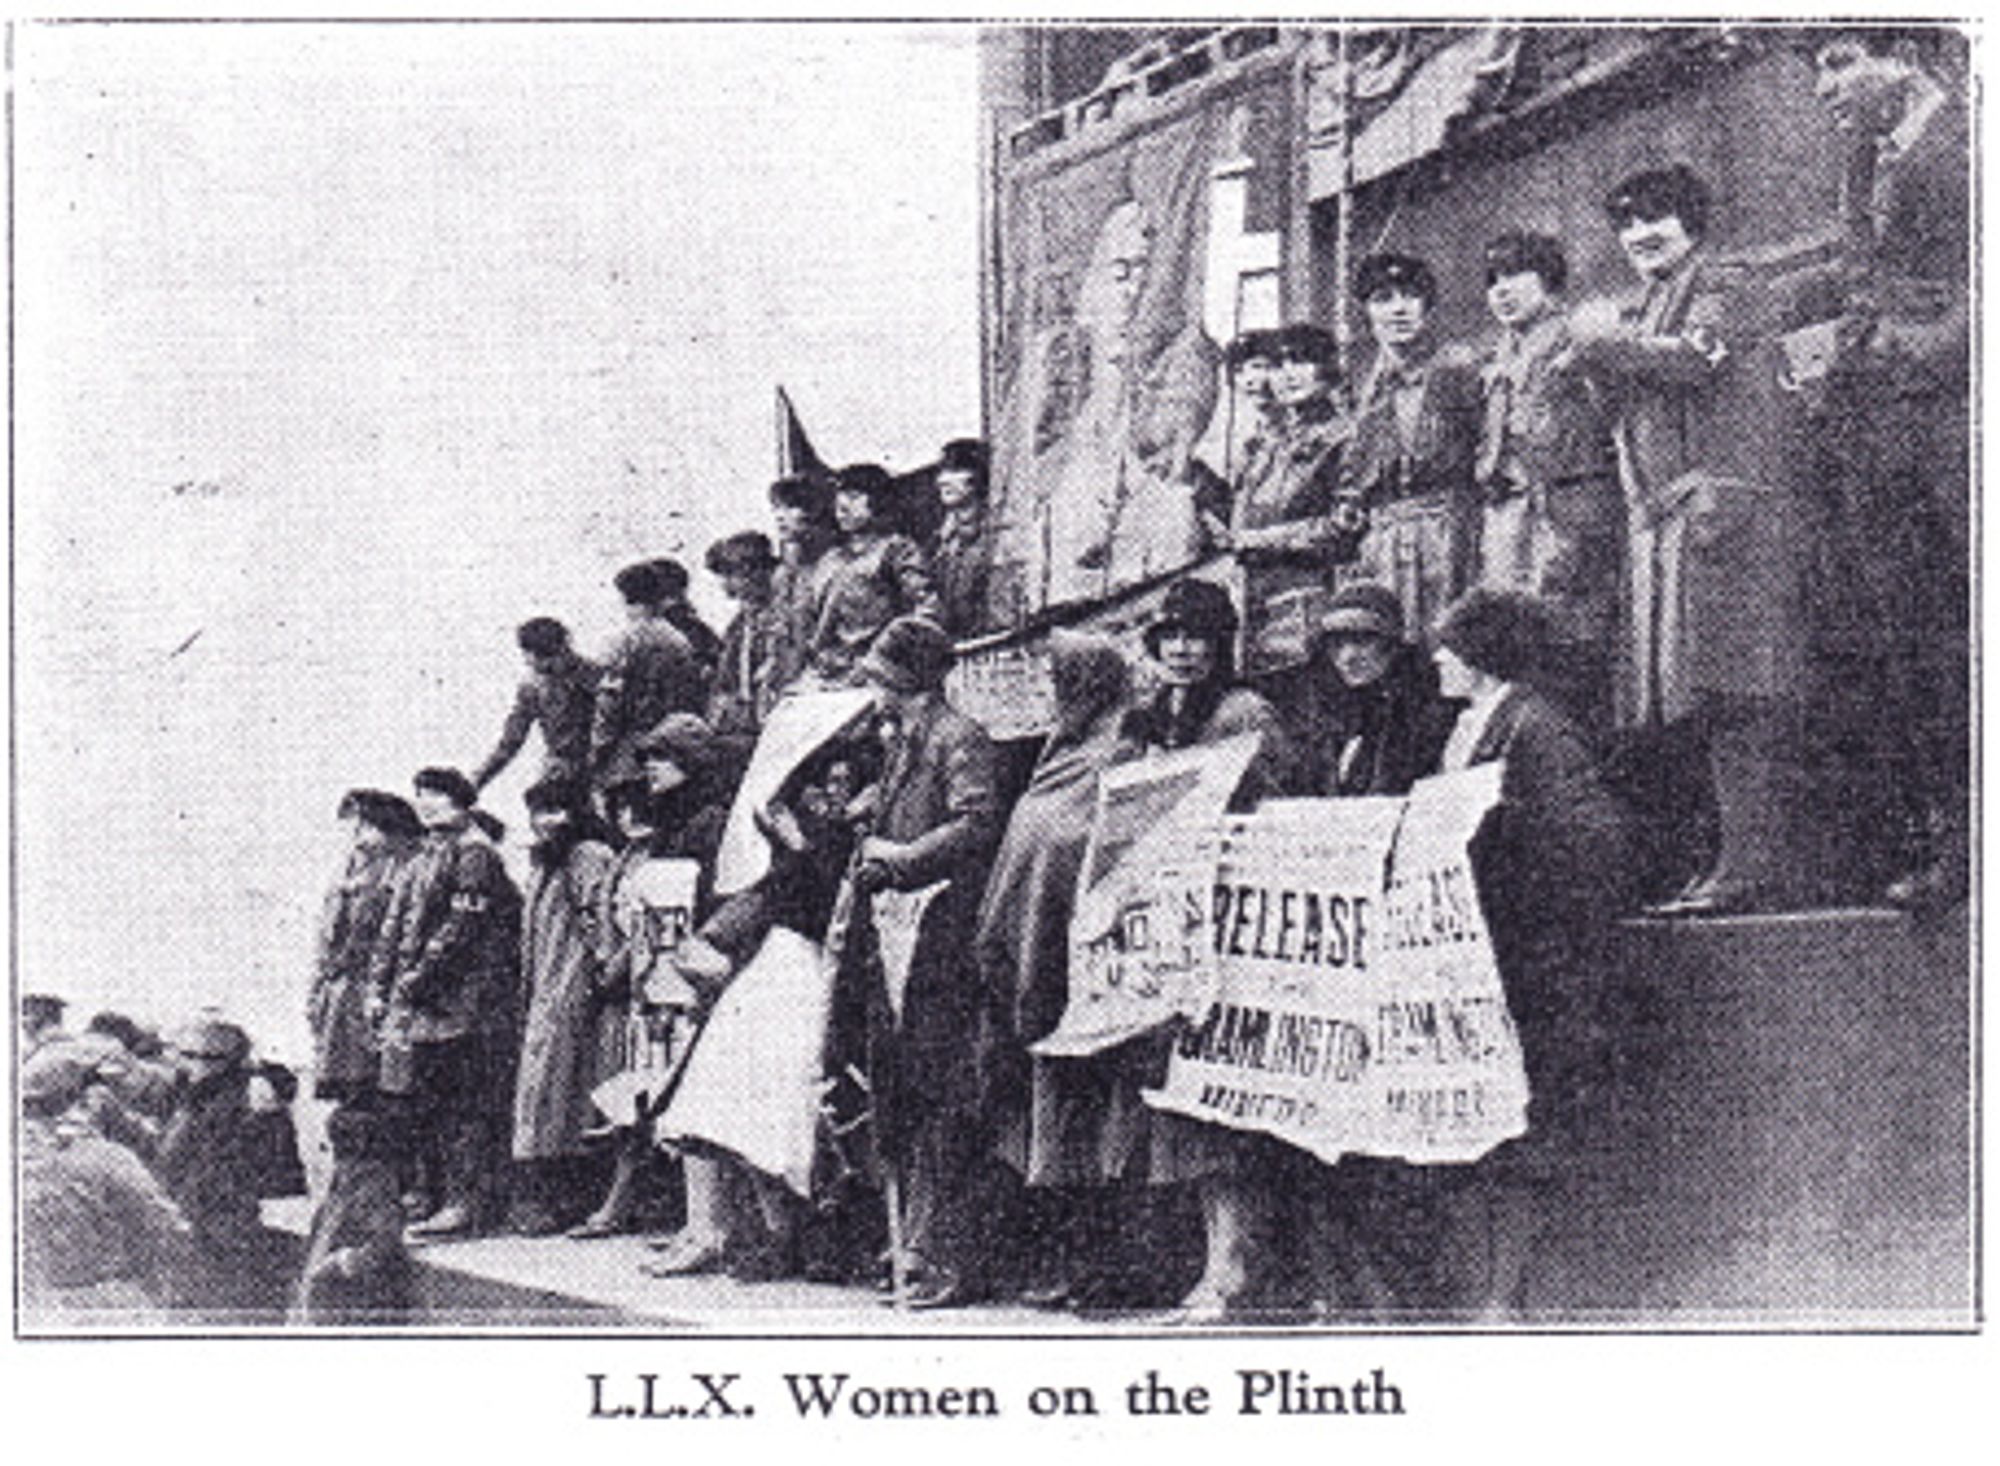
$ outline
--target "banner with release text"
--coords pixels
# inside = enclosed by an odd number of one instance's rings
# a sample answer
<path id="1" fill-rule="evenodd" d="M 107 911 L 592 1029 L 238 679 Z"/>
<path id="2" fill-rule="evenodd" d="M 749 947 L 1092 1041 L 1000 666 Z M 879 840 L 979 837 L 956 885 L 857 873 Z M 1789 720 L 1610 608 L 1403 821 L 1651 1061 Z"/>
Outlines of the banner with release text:
<path id="1" fill-rule="evenodd" d="M 1276 802 L 1226 823 L 1220 844 L 1208 929 L 1215 957 L 1213 999 L 1179 1040 L 1163 1085 L 1145 1096 L 1156 1107 L 1285 1140 L 1330 1161 L 1353 1152 L 1423 1162 L 1468 1162 L 1525 1130 L 1528 1093 L 1520 1049 L 1474 888 L 1467 847 L 1498 794 L 1499 764 L 1423 780 L 1408 798 Z"/>

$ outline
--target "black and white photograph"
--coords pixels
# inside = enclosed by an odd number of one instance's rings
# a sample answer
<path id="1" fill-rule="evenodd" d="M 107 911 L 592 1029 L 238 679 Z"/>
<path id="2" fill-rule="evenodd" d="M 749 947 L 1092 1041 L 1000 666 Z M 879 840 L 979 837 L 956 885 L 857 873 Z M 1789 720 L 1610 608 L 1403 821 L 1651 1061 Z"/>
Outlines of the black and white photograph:
<path id="1" fill-rule="evenodd" d="M 1978 27 L 1968 21 L 1324 17 L 1271 20 L 19 20 L 8 23 L 13 1352 L 117 1376 L 144 1341 L 374 1341 L 504 1339 L 940 1340 L 969 1384 L 983 1341 L 1085 1342 L 1138 1377 L 1173 1348 L 1247 1342 L 1222 1391 L 1238 1416 L 1403 1413 L 1384 1371 L 1322 1380 L 1316 1346 L 1675 1334 L 1962 1335 L 1982 1330 L 1978 1153 Z M 733 1385 L 767 1416 L 938 1409 L 817 1374 Z M 653 1379 L 596 1375 L 573 1414 L 654 1417 Z"/>

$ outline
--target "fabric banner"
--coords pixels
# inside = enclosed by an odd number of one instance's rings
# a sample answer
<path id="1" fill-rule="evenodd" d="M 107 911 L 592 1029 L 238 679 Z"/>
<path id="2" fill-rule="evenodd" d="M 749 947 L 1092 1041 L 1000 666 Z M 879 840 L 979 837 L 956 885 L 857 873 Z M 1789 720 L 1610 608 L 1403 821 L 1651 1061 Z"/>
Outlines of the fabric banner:
<path id="1" fill-rule="evenodd" d="M 768 715 L 728 815 L 716 859 L 714 890 L 718 897 L 732 895 L 754 885 L 770 870 L 770 843 L 755 824 L 756 813 L 774 799 L 794 772 L 818 749 L 841 734 L 871 708 L 874 695 L 868 689 L 844 688 L 792 693 L 780 699 Z"/>
<path id="2" fill-rule="evenodd" d="M 909 891 L 886 889 L 875 892 L 871 899 L 870 910 L 888 999 L 893 1016 L 900 1023 L 904 997 L 924 916 L 931 903 L 950 882 L 940 881 Z"/>
<path id="3" fill-rule="evenodd" d="M 720 999 L 697 1040 L 680 1086 L 658 1122 L 656 1134 L 666 1140 L 696 1139 L 725 1148 L 759 1170 L 780 1179 L 799 1196 L 809 1196 L 823 1081 L 822 1060 L 834 976 L 817 943 L 785 926 L 775 926 Z"/>
<path id="4" fill-rule="evenodd" d="M 1193 563 L 1206 543 L 1201 517 L 1231 467 L 1201 461 L 1196 446 L 1239 437 L 1215 420 L 1230 413 L 1220 355 L 1237 323 L 1207 321 L 1209 298 L 1237 300 L 1245 270 L 1272 270 L 1271 248 L 1246 243 L 1281 235 L 1290 220 L 1291 73 L 1281 65 L 1199 93 L 1108 147 L 1037 155 L 1003 173 L 999 183 L 1001 307 L 993 336 L 993 595 L 1019 612 L 1085 601 Z"/>
<path id="5" fill-rule="evenodd" d="M 1216 951 L 1214 999 L 1178 1042 L 1164 1084 L 1144 1097 L 1159 1108 L 1286 1140 L 1330 1162 L 1354 1152 L 1424 1163 L 1471 1161 L 1525 1130 L 1528 1092 L 1521 1052 L 1472 880 L 1468 843 L 1498 796 L 1500 764 L 1422 781 L 1407 800 L 1289 801 L 1232 822 L 1222 844 L 1211 911 L 1211 938 Z"/>
<path id="6" fill-rule="evenodd" d="M 1214 954 L 1207 936 L 1207 907 L 1216 876 L 1221 818 L 1257 751 L 1260 737 L 1252 734 L 1111 768 L 1102 775 L 1069 935 L 1069 1001 L 1057 1029 L 1033 1046 L 1034 1053 L 1052 1056 L 1088 1054 L 1118 1044 L 1179 1014 L 1199 1014 L 1214 989 Z"/>

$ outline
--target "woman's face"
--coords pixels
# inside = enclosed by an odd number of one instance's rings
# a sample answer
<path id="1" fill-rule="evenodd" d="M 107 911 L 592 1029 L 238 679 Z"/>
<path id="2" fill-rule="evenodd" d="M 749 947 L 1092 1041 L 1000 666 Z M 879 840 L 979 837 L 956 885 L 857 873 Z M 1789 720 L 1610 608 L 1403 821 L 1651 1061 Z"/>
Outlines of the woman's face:
<path id="1" fill-rule="evenodd" d="M 1218 663 L 1218 648 L 1211 638 L 1173 627 L 1161 635 L 1158 641 L 1158 660 L 1164 678 L 1170 685 L 1184 687 L 1195 686 L 1208 680 L 1213 675 Z"/>
<path id="2" fill-rule="evenodd" d="M 358 849 L 369 850 L 380 848 L 388 841 L 386 833 L 373 824 L 356 816 L 350 816 L 347 821 L 353 846 Z"/>
<path id="3" fill-rule="evenodd" d="M 1408 346 L 1422 336 L 1428 323 L 1428 305 L 1423 297 L 1404 288 L 1390 286 L 1371 296 L 1364 305 L 1376 341 L 1383 346 L 1394 347 Z"/>
<path id="4" fill-rule="evenodd" d="M 1294 407 L 1317 396 L 1326 394 L 1326 381 L 1323 368 L 1320 363 L 1310 360 L 1286 358 L 1280 360 L 1272 369 L 1270 379 L 1272 395 L 1276 401 L 1288 407 Z"/>
<path id="5" fill-rule="evenodd" d="M 836 524 L 843 533 L 852 534 L 866 529 L 872 525 L 874 518 L 874 503 L 868 494 L 843 490 L 836 493 L 834 503 Z"/>
<path id="6" fill-rule="evenodd" d="M 1361 688 L 1377 684 L 1388 672 L 1394 654 L 1391 645 L 1380 637 L 1363 635 L 1344 635 L 1335 637 L 1331 645 L 1331 661 L 1342 682 L 1350 688 Z"/>
<path id="7" fill-rule="evenodd" d="M 570 823 L 569 811 L 557 809 L 537 809 L 530 812 L 530 823 L 536 837 L 543 842 L 559 839 Z"/>

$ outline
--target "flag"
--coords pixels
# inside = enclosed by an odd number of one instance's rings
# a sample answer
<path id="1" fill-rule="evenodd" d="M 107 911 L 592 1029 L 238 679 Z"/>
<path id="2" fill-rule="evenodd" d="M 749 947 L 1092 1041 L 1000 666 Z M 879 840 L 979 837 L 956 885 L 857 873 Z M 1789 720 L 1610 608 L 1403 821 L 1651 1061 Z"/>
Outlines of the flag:
<path id="1" fill-rule="evenodd" d="M 828 467 L 818 455 L 806 433 L 791 400 L 783 387 L 775 388 L 776 436 L 776 473 L 779 478 L 794 476 L 820 478 L 828 475 Z"/>

